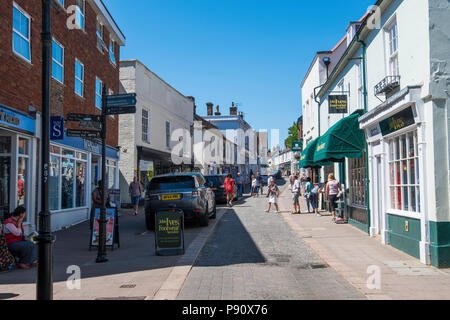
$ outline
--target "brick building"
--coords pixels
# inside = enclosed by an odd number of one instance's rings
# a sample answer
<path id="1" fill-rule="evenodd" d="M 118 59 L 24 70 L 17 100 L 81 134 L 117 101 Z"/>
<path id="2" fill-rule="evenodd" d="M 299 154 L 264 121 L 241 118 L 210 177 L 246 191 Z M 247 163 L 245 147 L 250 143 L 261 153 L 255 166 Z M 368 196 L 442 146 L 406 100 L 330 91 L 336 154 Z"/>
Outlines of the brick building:
<path id="1" fill-rule="evenodd" d="M 42 20 L 42 1 L 14 0 L 1 0 L 0 5 L 0 60 L 0 218 L 20 204 L 27 208 L 27 230 L 35 230 L 39 204 L 40 160 L 39 153 L 41 126 L 40 114 L 42 101 L 42 47 L 41 42 Z M 106 85 L 109 94 L 119 94 L 119 75 L 120 47 L 125 44 L 125 38 L 101 0 L 55 0 L 51 11 L 53 44 L 52 44 L 51 116 L 67 117 L 68 113 L 101 114 L 101 85 Z M 92 187 L 97 184 L 101 171 L 101 142 L 68 137 L 62 140 L 52 141 L 51 149 L 50 192 L 52 216 L 52 228 L 56 230 L 84 221 L 88 217 Z M 107 126 L 108 188 L 118 188 L 118 116 L 109 116 Z M 78 129 L 78 124 L 65 122 L 65 128 Z"/>

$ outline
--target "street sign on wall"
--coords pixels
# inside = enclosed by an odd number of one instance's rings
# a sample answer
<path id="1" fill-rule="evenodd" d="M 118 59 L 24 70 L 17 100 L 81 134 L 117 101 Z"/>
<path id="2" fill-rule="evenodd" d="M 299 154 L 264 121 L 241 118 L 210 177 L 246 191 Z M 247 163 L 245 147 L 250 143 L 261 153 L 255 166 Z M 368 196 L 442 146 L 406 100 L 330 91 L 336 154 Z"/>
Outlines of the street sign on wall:
<path id="1" fill-rule="evenodd" d="M 348 112 L 348 99 L 347 95 L 329 95 L 329 114 L 344 114 Z"/>

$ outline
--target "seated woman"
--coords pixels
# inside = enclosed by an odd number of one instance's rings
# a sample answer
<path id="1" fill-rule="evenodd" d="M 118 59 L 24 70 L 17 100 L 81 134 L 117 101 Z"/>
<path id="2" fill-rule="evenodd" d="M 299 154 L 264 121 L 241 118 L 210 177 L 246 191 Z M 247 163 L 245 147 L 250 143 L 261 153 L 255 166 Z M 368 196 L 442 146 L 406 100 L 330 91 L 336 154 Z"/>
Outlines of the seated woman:
<path id="1" fill-rule="evenodd" d="M 23 222 L 26 215 L 26 209 L 22 206 L 20 206 L 15 209 L 10 218 L 4 221 L 5 229 L 5 236 L 7 245 L 9 250 L 14 256 L 20 258 L 17 264 L 19 268 L 28 269 L 37 265 L 37 260 L 36 245 L 32 242 L 27 240 L 24 233 Z"/>

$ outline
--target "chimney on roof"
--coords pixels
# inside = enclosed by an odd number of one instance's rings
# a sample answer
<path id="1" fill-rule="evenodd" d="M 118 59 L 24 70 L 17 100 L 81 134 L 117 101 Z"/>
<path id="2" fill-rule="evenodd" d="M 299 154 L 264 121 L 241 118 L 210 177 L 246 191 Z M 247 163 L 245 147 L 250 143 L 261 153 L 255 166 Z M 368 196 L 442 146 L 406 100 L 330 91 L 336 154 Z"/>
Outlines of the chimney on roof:
<path id="1" fill-rule="evenodd" d="M 244 119 L 244 115 L 243 112 L 238 112 L 238 116 L 242 118 L 243 119 Z"/>
<path id="2" fill-rule="evenodd" d="M 207 104 L 206 102 L 207 108 L 207 114 L 208 116 L 212 116 L 213 114 L 213 103 L 209 102 Z"/>
<path id="3" fill-rule="evenodd" d="M 216 107 L 215 117 L 216 116 L 221 116 L 221 114 L 219 108 L 220 108 L 218 104 Z"/>
<path id="4" fill-rule="evenodd" d="M 234 103 L 235 102 L 232 102 L 232 106 L 230 108 L 230 115 L 232 116 L 236 116 L 237 114 L 237 108 Z"/>
<path id="5" fill-rule="evenodd" d="M 196 109 L 195 98 L 192 96 L 188 96 L 187 98 L 193 102 L 193 113 L 196 114 Z"/>

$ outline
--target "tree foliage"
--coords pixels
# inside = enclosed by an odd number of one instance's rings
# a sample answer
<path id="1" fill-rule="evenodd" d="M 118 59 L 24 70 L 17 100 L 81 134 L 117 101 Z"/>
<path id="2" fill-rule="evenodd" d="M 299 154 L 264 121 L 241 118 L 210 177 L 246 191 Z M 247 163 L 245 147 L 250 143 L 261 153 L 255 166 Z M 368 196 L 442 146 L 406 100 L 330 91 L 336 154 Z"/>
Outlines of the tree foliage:
<path id="1" fill-rule="evenodd" d="M 285 146 L 288 148 L 292 148 L 292 143 L 298 141 L 299 141 L 297 123 L 294 122 L 294 123 L 288 130 L 289 135 L 287 139 L 285 141 Z"/>

